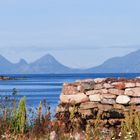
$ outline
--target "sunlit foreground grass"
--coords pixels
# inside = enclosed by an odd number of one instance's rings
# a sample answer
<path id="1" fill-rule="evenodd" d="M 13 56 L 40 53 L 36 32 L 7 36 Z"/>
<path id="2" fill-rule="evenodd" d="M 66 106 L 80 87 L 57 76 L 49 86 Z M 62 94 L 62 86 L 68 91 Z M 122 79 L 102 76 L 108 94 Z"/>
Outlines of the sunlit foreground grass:
<path id="1" fill-rule="evenodd" d="M 17 103 L 16 96 L 15 92 L 13 92 L 13 96 L 1 98 L 0 107 L 0 139 L 3 140 L 135 140 L 140 140 L 140 113 L 138 112 L 133 111 L 133 107 L 131 108 L 129 112 L 125 113 L 125 117 L 121 122 L 121 126 L 106 128 L 102 126 L 102 121 L 99 114 L 97 114 L 97 117 L 92 124 L 90 122 L 85 124 L 84 126 L 80 125 L 80 121 L 79 119 L 79 123 L 77 123 L 75 113 L 73 108 L 69 113 L 69 117 L 68 118 L 64 120 L 64 116 L 59 117 L 59 119 L 54 117 L 52 120 L 51 117 L 50 108 L 46 106 L 46 105 L 45 101 L 40 103 L 37 109 L 35 110 L 26 108 L 26 97 L 22 97 L 18 103 L 18 106 Z"/>

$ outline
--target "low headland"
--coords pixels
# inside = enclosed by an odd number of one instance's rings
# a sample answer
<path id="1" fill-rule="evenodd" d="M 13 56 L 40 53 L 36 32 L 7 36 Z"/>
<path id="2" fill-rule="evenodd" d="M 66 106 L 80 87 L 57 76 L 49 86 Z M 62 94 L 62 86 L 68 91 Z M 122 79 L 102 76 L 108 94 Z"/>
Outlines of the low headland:
<path id="1" fill-rule="evenodd" d="M 135 140 L 133 139 L 140 140 L 140 77 L 131 79 L 119 78 L 100 78 L 92 79 L 78 80 L 72 83 L 64 83 L 62 89 L 60 97 L 60 101 L 56 109 L 56 114 L 52 119 L 51 116 L 50 107 L 46 105 L 45 101 L 41 102 L 36 110 L 28 109 L 26 107 L 26 97 L 21 98 L 20 102 L 17 102 L 16 97 L 16 90 L 13 91 L 12 97 L 8 97 L 1 99 L 1 103 L 0 106 L 1 110 L 0 115 L 0 139 L 19 139 L 24 140 L 28 139 L 47 140 L 88 140 L 92 139 L 97 140 Z"/>
<path id="2" fill-rule="evenodd" d="M 24 77 L 12 77 L 8 76 L 0 75 L 0 80 L 21 80 L 26 78 Z"/>
<path id="3" fill-rule="evenodd" d="M 0 75 L 0 80 L 15 80 L 17 78 L 14 78 L 6 76 Z"/>

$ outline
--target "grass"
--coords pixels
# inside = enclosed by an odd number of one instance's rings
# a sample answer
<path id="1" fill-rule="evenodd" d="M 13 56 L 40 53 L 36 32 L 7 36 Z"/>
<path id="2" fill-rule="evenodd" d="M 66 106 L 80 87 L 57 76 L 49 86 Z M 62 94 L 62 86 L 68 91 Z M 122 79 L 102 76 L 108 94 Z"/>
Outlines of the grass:
<path id="1" fill-rule="evenodd" d="M 56 140 L 135 140 L 140 140 L 140 112 L 135 111 L 135 106 L 132 106 L 129 111 L 124 113 L 124 118 L 121 122 L 121 124 L 119 127 L 113 126 L 109 128 L 105 128 L 102 124 L 101 114 L 97 113 L 96 119 L 92 120 L 92 124 L 90 121 L 87 121 L 80 116 L 80 114 L 77 114 L 78 107 L 74 105 L 70 107 L 68 112 L 62 113 L 52 119 L 51 116 L 50 107 L 46 105 L 45 101 L 40 102 L 38 108 L 35 110 L 26 108 L 26 97 L 22 97 L 18 103 L 16 96 L 18 94 L 14 88 L 12 96 L 1 97 L 0 108 L 0 140 Z"/>

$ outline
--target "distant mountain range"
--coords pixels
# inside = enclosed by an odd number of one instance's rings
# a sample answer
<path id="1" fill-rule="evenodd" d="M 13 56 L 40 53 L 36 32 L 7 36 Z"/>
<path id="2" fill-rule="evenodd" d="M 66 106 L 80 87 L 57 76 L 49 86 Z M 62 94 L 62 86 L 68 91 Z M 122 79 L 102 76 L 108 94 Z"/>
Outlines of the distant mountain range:
<path id="1" fill-rule="evenodd" d="M 57 61 L 52 55 L 48 54 L 35 61 L 31 63 L 27 63 L 24 59 L 22 59 L 17 63 L 12 63 L 5 58 L 1 55 L 0 56 L 0 74 L 36 74 L 53 73 L 71 73 L 80 72 L 81 70 L 69 68 L 70 67 L 65 66 Z"/>
<path id="2" fill-rule="evenodd" d="M 140 50 L 138 50 L 121 57 L 117 57 L 111 58 L 106 61 L 102 64 L 96 67 L 91 68 L 85 71 L 97 73 L 140 73 Z"/>
<path id="3" fill-rule="evenodd" d="M 140 73 L 140 50 L 138 50 L 136 51 L 131 53 L 125 56 L 121 57 L 116 57 L 109 59 L 102 64 L 96 67 L 94 67 L 87 69 L 82 70 L 80 69 L 75 69 L 65 66 L 57 61 L 52 55 L 48 54 L 42 57 L 34 62 L 30 63 L 28 63 L 23 59 L 22 59 L 17 63 L 12 63 L 8 60 L 2 56 L 0 54 L 0 74 L 33 74 L 56 73 Z"/>

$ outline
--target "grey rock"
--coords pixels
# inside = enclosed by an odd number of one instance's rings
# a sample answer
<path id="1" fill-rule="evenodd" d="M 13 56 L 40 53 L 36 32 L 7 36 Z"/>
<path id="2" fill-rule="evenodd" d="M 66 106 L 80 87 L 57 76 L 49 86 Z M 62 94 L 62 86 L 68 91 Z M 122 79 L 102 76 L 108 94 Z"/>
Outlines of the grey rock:
<path id="1" fill-rule="evenodd" d="M 102 100 L 101 98 L 101 103 L 104 104 L 115 104 L 116 103 L 114 99 L 107 99 L 103 98 Z"/>

